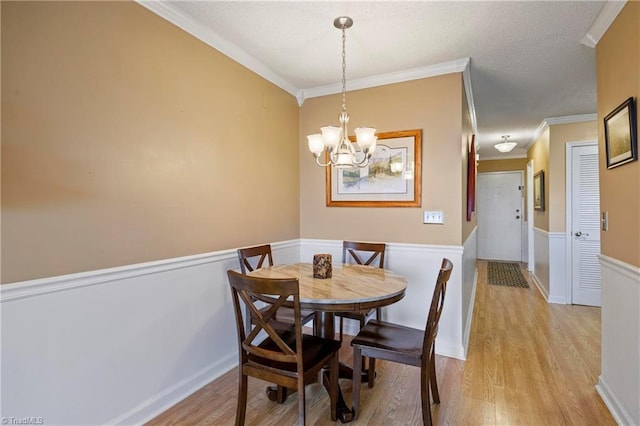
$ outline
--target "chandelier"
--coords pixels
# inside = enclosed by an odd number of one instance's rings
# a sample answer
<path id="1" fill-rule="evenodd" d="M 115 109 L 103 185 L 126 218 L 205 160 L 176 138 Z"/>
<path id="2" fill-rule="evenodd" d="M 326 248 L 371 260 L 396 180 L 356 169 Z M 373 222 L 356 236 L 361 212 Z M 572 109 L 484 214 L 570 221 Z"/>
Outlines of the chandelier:
<path id="1" fill-rule="evenodd" d="M 506 153 L 511 151 L 518 144 L 515 142 L 511 142 L 507 139 L 511 136 L 509 135 L 505 135 L 500 137 L 504 138 L 503 139 L 503 142 L 499 143 L 493 146 L 497 149 L 497 150 L 503 153 Z"/>
<path id="2" fill-rule="evenodd" d="M 365 167 L 376 148 L 376 128 L 362 127 L 355 129 L 357 144 L 361 150 L 357 150 L 353 143 L 349 140 L 347 127 L 349 116 L 346 110 L 346 30 L 353 25 L 353 21 L 350 17 L 342 16 L 335 19 L 333 23 L 336 28 L 342 30 L 342 110 L 339 116 L 340 126 L 326 126 L 321 128 L 321 134 L 307 135 L 309 149 L 314 156 L 318 165 L 324 167 L 331 165 L 337 168 L 344 168 Z M 319 158 L 326 147 L 328 154 L 329 162 L 323 164 Z"/>

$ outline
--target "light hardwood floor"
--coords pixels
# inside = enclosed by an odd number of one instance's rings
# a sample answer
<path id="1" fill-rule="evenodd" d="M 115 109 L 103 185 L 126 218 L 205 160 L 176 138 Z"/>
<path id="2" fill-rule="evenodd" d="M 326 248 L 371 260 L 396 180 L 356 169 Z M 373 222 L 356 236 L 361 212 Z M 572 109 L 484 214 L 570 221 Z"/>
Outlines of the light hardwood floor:
<path id="1" fill-rule="evenodd" d="M 477 261 L 479 273 L 467 361 L 437 356 L 437 372 L 441 403 L 432 405 L 434 424 L 446 425 L 616 425 L 614 420 L 594 388 L 600 371 L 600 308 L 547 304 L 533 284 L 530 289 L 513 288 L 487 285 L 485 261 Z M 361 391 L 361 415 L 355 425 L 421 425 L 419 378 L 419 368 L 378 361 L 376 386 L 370 390 L 365 384 Z M 150 421 L 148 425 L 232 425 L 235 419 L 238 370 L 234 369 Z M 247 425 L 297 425 L 297 402 L 294 396 L 281 405 L 268 400 L 264 391 L 267 383 L 249 377 L 249 394 L 247 408 Z M 307 425 L 333 425 L 330 419 L 328 395 L 320 385 L 307 386 Z M 341 360 L 351 363 L 351 348 L 346 339 L 341 352 Z M 349 403 L 351 396 L 351 381 L 341 379 L 341 387 Z"/>

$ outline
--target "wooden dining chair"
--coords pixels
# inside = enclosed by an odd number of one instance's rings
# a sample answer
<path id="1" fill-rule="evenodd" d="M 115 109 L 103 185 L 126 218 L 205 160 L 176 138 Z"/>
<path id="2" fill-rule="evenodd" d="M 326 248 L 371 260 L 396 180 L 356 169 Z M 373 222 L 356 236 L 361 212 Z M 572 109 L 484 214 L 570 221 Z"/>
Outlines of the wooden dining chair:
<path id="1" fill-rule="evenodd" d="M 302 326 L 299 293 L 299 283 L 297 278 L 275 279 L 252 277 L 231 270 L 227 272 L 230 285 L 237 326 L 239 361 L 239 382 L 236 421 L 237 426 L 245 424 L 248 383 L 248 375 L 288 388 L 296 389 L 298 396 L 298 425 L 305 425 L 305 385 L 318 380 L 318 374 L 324 366 L 329 366 L 329 388 L 331 419 L 337 421 L 338 372 L 339 368 L 338 353 L 342 342 L 302 333 Z M 284 303 L 293 303 L 294 325 L 293 330 L 280 330 L 275 327 L 276 313 L 282 308 Z M 240 300 L 251 311 L 255 325 L 248 334 L 241 308 Z M 257 305 L 257 301 L 267 305 L 267 310 Z"/>
<path id="2" fill-rule="evenodd" d="M 237 253 L 241 271 L 243 275 L 265 266 L 273 266 L 273 258 L 270 244 L 256 246 L 237 249 Z M 274 326 L 279 329 L 285 329 L 292 328 L 294 324 L 293 309 L 286 307 L 281 307 L 277 313 Z M 315 315 L 314 311 L 303 309 L 301 311 L 302 319 L 302 323 L 306 324 L 314 319 Z M 250 320 L 251 311 L 247 310 L 247 318 L 245 322 L 246 326 L 250 328 L 254 322 Z M 245 331 L 249 333 L 249 328 Z"/>
<path id="3" fill-rule="evenodd" d="M 376 266 L 376 262 L 379 268 L 384 268 L 384 261 L 386 246 L 384 243 L 374 243 L 347 241 L 343 241 L 342 263 L 354 262 L 361 265 Z M 378 307 L 358 312 L 347 312 L 335 313 L 340 320 L 339 332 L 340 340 L 343 340 L 343 319 L 347 318 L 359 321 L 360 329 L 375 312 L 377 319 L 381 319 L 381 308 Z"/>
<path id="4" fill-rule="evenodd" d="M 453 266 L 449 259 L 444 258 L 438 275 L 424 331 L 378 320 L 370 320 L 352 340 L 354 365 L 352 402 L 354 415 L 354 419 L 358 419 L 361 375 L 355 373 L 361 369 L 362 356 L 368 356 L 370 365 L 368 383 L 369 387 L 373 386 L 375 377 L 371 372 L 371 366 L 375 366 L 375 359 L 383 359 L 404 364 L 420 367 L 421 371 L 421 397 L 423 421 L 424 425 L 432 425 L 430 401 L 430 389 L 432 394 L 434 403 L 440 402 L 435 369 L 435 341 L 438 329 L 438 324 L 442 311 L 447 285 Z"/>

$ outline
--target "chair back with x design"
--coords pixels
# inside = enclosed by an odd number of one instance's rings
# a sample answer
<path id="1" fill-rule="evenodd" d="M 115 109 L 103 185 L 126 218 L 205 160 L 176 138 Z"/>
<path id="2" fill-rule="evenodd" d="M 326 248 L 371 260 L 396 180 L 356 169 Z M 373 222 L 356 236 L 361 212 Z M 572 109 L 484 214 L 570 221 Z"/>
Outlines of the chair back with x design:
<path id="1" fill-rule="evenodd" d="M 371 266 L 377 259 L 378 267 L 384 268 L 384 261 L 386 245 L 383 243 L 369 243 L 365 242 L 343 241 L 343 251 L 342 262 L 347 263 L 348 261 L 347 254 L 349 254 L 351 259 L 356 263 L 362 265 Z"/>
<path id="2" fill-rule="evenodd" d="M 340 342 L 311 335 L 303 335 L 299 293 L 299 282 L 297 278 L 272 279 L 249 276 L 229 269 L 227 273 L 230 284 L 237 328 L 239 360 L 239 386 L 236 425 L 244 424 L 246 415 L 247 387 L 247 377 L 251 376 L 287 388 L 296 390 L 298 394 L 299 425 L 305 424 L 305 385 L 317 380 L 318 374 L 326 365 L 330 365 L 331 384 L 329 391 L 332 421 L 337 419 L 338 352 L 340 348 Z M 288 329 L 278 328 L 276 314 L 281 309 L 289 309 L 293 311 L 294 325 Z M 249 312 L 254 328 L 247 327 L 241 306 L 241 301 Z"/>
<path id="3" fill-rule="evenodd" d="M 269 266 L 273 266 L 273 259 L 271 247 L 269 244 L 238 249 L 237 252 L 241 270 L 243 274 L 262 268 L 264 265 L 265 260 Z M 253 265 L 252 262 L 256 262 Z"/>

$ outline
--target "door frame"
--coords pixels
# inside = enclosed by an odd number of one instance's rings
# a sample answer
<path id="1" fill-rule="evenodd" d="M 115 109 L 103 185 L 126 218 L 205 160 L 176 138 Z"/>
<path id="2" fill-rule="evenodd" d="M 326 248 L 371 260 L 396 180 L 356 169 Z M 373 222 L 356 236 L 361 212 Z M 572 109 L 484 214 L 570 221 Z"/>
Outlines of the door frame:
<path id="1" fill-rule="evenodd" d="M 527 164 L 526 172 L 527 171 L 526 181 L 527 195 L 526 205 L 527 207 L 527 230 L 528 262 L 527 268 L 533 275 L 535 272 L 535 262 L 534 239 L 534 225 L 533 188 L 534 161 L 532 158 Z"/>
<path id="2" fill-rule="evenodd" d="M 565 143 L 565 234 L 565 298 L 567 304 L 573 304 L 572 293 L 572 264 L 573 260 L 572 251 L 572 186 L 572 149 L 577 147 L 588 146 L 598 146 L 598 140 L 585 140 L 583 141 L 573 141 Z"/>

